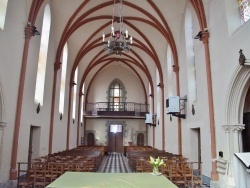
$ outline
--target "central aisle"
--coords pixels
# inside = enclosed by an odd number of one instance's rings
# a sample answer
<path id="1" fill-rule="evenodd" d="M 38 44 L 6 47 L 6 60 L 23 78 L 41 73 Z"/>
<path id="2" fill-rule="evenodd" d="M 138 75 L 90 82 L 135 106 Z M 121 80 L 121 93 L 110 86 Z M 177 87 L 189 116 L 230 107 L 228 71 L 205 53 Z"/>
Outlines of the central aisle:
<path id="1" fill-rule="evenodd" d="M 128 164 L 128 160 L 127 159 L 123 154 L 124 153 L 108 153 L 110 154 L 106 155 L 102 161 L 100 166 L 97 172 L 106 173 L 128 173 L 132 172 Z"/>

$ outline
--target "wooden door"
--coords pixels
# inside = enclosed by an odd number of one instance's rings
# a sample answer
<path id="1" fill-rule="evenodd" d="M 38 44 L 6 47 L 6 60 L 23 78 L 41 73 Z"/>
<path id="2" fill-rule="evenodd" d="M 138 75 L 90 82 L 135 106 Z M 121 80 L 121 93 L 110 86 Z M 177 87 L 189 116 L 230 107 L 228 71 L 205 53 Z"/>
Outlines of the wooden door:
<path id="1" fill-rule="evenodd" d="M 87 136 L 87 146 L 95 146 L 95 137 L 94 133 L 88 133 Z"/>
<path id="2" fill-rule="evenodd" d="M 28 163 L 30 164 L 32 160 L 33 142 L 32 144 L 33 138 L 33 131 L 34 127 L 32 126 L 31 125 L 30 130 L 29 144 L 28 155 Z M 30 168 L 30 165 L 27 167 Z"/>
<path id="3" fill-rule="evenodd" d="M 139 133 L 137 136 L 137 146 L 144 146 L 144 134 L 143 133 Z"/>
<path id="4" fill-rule="evenodd" d="M 123 132 L 121 129 L 121 132 L 113 132 L 109 131 L 108 140 L 108 152 L 116 152 L 123 153 Z"/>
<path id="5" fill-rule="evenodd" d="M 244 113 L 243 116 L 243 124 L 245 124 L 245 129 L 242 130 L 242 146 L 243 152 L 250 152 L 250 112 L 246 112 L 248 113 Z"/>

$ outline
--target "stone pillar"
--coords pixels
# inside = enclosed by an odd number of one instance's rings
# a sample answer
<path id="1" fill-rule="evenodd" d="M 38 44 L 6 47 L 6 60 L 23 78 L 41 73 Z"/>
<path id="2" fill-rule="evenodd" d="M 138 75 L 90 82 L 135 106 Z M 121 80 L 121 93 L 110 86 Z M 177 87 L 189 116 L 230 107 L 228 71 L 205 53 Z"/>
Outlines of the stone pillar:
<path id="1" fill-rule="evenodd" d="M 211 146 L 211 150 L 212 166 L 211 177 L 211 181 L 215 181 L 213 182 L 219 181 L 219 176 L 217 171 L 216 158 L 216 139 L 215 130 L 214 111 L 213 95 L 212 88 L 213 90 L 212 84 L 211 69 L 210 60 L 209 41 L 209 32 L 207 31 L 203 31 L 201 36 L 200 41 L 202 41 L 204 45 L 205 54 L 206 66 L 207 87 L 208 93 L 208 102 L 210 125 L 210 130 Z"/>
<path id="2" fill-rule="evenodd" d="M 57 84 L 57 73 L 58 71 L 61 67 L 61 62 L 55 62 L 54 65 L 54 72 L 53 83 L 52 96 L 51 109 L 50 124 L 49 141 L 49 149 L 48 153 L 51 154 L 52 154 L 53 140 L 53 135 L 54 121 L 55 105 L 56 86 Z"/>
<path id="3" fill-rule="evenodd" d="M 12 150 L 11 159 L 10 175 L 9 179 L 12 180 L 16 180 L 17 178 L 17 172 L 16 168 L 17 160 L 18 142 L 21 118 L 22 107 L 23 101 L 23 97 L 25 81 L 26 71 L 28 55 L 29 50 L 29 46 L 31 38 L 32 37 L 35 35 L 32 26 L 27 25 L 25 28 L 24 32 L 25 34 L 25 40 L 24 44 L 22 62 L 20 75 L 18 92 L 17 99 L 17 103 L 16 112 L 14 129 L 13 138 Z"/>
<path id="4" fill-rule="evenodd" d="M 244 128 L 245 125 L 243 124 L 239 124 L 237 125 L 233 125 L 232 129 L 233 131 L 233 136 L 234 148 L 233 153 L 236 153 L 241 152 L 242 148 L 241 133 Z"/>
<path id="5" fill-rule="evenodd" d="M 233 171 L 234 170 L 233 165 L 233 159 L 234 153 L 240 152 L 241 150 L 241 132 L 244 128 L 244 125 L 242 124 L 239 124 L 235 125 L 224 125 L 223 128 L 226 134 L 226 145 L 227 155 L 225 158 L 227 159 L 228 165 L 227 173 L 223 175 L 227 176 L 226 177 L 226 186 L 231 188 L 235 187 L 235 177 Z"/>

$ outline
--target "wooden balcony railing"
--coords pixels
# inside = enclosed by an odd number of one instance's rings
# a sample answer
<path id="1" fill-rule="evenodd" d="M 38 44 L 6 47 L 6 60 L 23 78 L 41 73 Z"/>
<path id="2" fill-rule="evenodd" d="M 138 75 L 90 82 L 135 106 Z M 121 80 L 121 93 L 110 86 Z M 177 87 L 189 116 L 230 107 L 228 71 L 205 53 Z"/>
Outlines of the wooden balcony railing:
<path id="1" fill-rule="evenodd" d="M 148 106 L 149 105 L 145 104 L 130 102 L 122 102 L 118 103 L 112 102 L 96 102 L 94 103 L 86 103 L 82 106 L 84 106 L 83 115 L 86 116 L 101 116 L 99 115 L 108 116 L 145 116 L 145 115 L 148 111 Z"/>

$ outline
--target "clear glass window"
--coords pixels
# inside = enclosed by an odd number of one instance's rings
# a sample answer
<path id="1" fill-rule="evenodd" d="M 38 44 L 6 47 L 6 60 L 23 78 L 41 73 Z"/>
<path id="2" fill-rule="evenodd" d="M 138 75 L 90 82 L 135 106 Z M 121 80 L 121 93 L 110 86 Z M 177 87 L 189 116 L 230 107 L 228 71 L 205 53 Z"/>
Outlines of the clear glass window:
<path id="1" fill-rule="evenodd" d="M 43 104 L 44 90 L 45 76 L 46 70 L 47 56 L 48 50 L 49 38 L 51 22 L 51 14 L 49 5 L 46 5 L 44 13 L 42 30 L 40 47 L 38 63 L 37 75 L 36 82 L 35 97 L 35 101 L 36 103 L 40 103 L 41 107 Z"/>
<path id="2" fill-rule="evenodd" d="M 7 7 L 8 1 L 9 0 L 0 0 L 0 28 L 3 29 L 4 29 L 5 20 Z"/>

